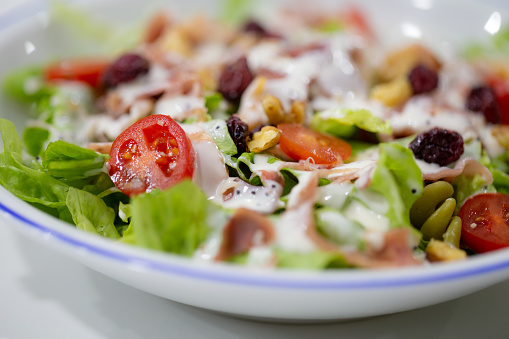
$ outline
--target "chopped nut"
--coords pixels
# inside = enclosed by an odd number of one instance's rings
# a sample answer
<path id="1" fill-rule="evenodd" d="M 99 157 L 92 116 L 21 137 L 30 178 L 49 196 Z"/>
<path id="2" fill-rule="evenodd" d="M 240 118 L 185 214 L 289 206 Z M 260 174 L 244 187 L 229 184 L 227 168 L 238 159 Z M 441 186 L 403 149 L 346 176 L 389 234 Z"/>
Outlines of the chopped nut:
<path id="1" fill-rule="evenodd" d="M 294 101 L 291 106 L 289 112 L 285 112 L 281 103 L 279 99 L 271 94 L 265 96 L 262 100 L 262 105 L 271 125 L 276 125 L 282 123 L 303 123 L 306 115 L 304 102 L 300 101 Z"/>
<path id="2" fill-rule="evenodd" d="M 495 126 L 494 126 L 491 132 L 491 133 L 501 146 L 502 146 L 507 150 L 509 150 L 509 125 L 497 125 Z"/>
<path id="3" fill-rule="evenodd" d="M 218 82 L 216 78 L 213 75 L 210 69 L 206 68 L 204 68 L 197 71 L 199 77 L 201 81 L 203 90 L 206 91 L 210 91 L 212 92 L 217 91 L 218 86 Z"/>
<path id="4" fill-rule="evenodd" d="M 432 239 L 426 248 L 426 252 L 428 260 L 432 262 L 462 260 L 466 258 L 466 252 L 451 245 L 442 241 Z"/>
<path id="5" fill-rule="evenodd" d="M 104 154 L 109 154 L 112 146 L 112 142 L 101 142 L 99 143 L 89 143 L 87 147 L 87 148 L 99 153 Z"/>
<path id="6" fill-rule="evenodd" d="M 413 92 L 411 85 L 406 76 L 401 76 L 387 83 L 383 83 L 379 84 L 372 88 L 370 95 L 371 98 L 380 101 L 386 105 L 386 106 L 393 107 L 397 106 L 403 103 L 411 97 Z"/>
<path id="7" fill-rule="evenodd" d="M 259 153 L 276 145 L 279 141 L 281 132 L 280 130 L 272 126 L 265 126 L 258 132 L 254 133 L 252 140 L 247 143 L 248 149 L 252 152 Z"/>
<path id="8" fill-rule="evenodd" d="M 411 69 L 419 64 L 426 66 L 432 70 L 437 71 L 440 67 L 440 63 L 433 53 L 427 48 L 418 44 L 414 44 L 396 51 L 389 55 L 385 61 L 384 65 L 380 68 L 379 75 L 382 81 L 386 82 L 394 79 L 400 76 L 406 76 Z"/>
<path id="9" fill-rule="evenodd" d="M 166 51 L 172 51 L 180 54 L 187 57 L 191 56 L 193 53 L 193 47 L 191 42 L 189 38 L 181 29 L 177 28 L 173 28 L 164 32 L 158 42 L 160 48 Z"/>
<path id="10" fill-rule="evenodd" d="M 258 96 L 261 95 L 264 89 L 266 80 L 266 77 L 262 76 L 258 76 L 252 81 L 255 82 L 255 87 L 253 93 L 254 96 Z"/>
<path id="11" fill-rule="evenodd" d="M 271 124 L 276 125 L 285 121 L 285 113 L 281 103 L 279 99 L 272 95 L 266 95 L 262 100 L 262 105 L 265 112 Z"/>
<path id="12" fill-rule="evenodd" d="M 289 114 L 289 116 L 285 122 L 303 123 L 305 119 L 306 115 L 305 105 L 304 102 L 300 101 L 294 101 L 291 106 Z"/>

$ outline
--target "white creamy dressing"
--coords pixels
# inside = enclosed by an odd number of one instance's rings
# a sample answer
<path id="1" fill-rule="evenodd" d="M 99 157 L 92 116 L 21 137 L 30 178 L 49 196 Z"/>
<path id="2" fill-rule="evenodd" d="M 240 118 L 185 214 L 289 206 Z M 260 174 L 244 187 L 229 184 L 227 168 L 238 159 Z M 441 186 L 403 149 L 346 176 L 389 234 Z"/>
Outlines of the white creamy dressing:
<path id="1" fill-rule="evenodd" d="M 333 182 L 329 184 L 317 188 L 316 201 L 318 204 L 340 210 L 344 205 L 350 193 L 354 186 L 352 182 L 345 182 L 337 184 Z"/>
<path id="2" fill-rule="evenodd" d="M 310 91 L 310 84 L 315 78 L 320 89 L 329 96 L 351 96 L 355 93 L 367 93 L 367 86 L 359 71 L 350 59 L 346 50 L 355 44 L 342 36 L 334 36 L 323 49 L 307 51 L 296 57 L 285 56 L 283 45 L 279 42 L 274 41 L 260 44 L 249 51 L 247 58 L 250 69 L 257 73 L 263 70 L 269 70 L 282 76 L 274 78 L 267 78 L 264 83 L 262 93 L 258 93 L 259 85 L 257 81 L 252 82 L 243 96 L 239 110 L 240 117 L 250 126 L 268 123 L 259 100 L 268 94 L 272 94 L 280 100 L 284 110 L 289 111 L 292 101 L 302 101 L 307 102 Z"/>
<path id="3" fill-rule="evenodd" d="M 483 82 L 482 80 L 471 65 L 462 60 L 457 58 L 453 58 L 441 66 L 439 77 L 439 84 L 435 94 L 434 95 L 442 102 L 444 106 L 447 106 L 462 110 L 465 109 L 465 100 L 471 88 Z"/>
<path id="4" fill-rule="evenodd" d="M 359 225 L 347 218 L 342 214 L 333 210 L 319 212 L 318 218 L 318 222 L 332 241 L 340 245 L 344 251 L 358 250 L 360 240 L 362 231 Z"/>
<path id="5" fill-rule="evenodd" d="M 154 114 L 161 114 L 170 116 L 173 120 L 182 121 L 190 117 L 193 109 L 201 109 L 205 110 L 205 100 L 203 97 L 199 97 L 187 95 L 178 95 L 176 96 L 164 97 L 158 100 L 155 105 Z"/>
<path id="6" fill-rule="evenodd" d="M 288 196 L 287 204 L 287 208 L 295 208 L 302 204 L 302 196 L 306 196 L 305 190 L 310 187 L 311 181 L 316 180 L 316 174 L 310 171 L 294 171 L 298 179 L 298 184 L 294 186 Z M 315 202 L 315 197 L 312 197 L 311 202 Z"/>
<path id="7" fill-rule="evenodd" d="M 271 155 L 265 154 L 255 154 L 253 159 L 254 163 L 250 165 L 250 170 L 254 173 L 261 171 L 266 171 L 277 172 L 280 170 L 283 163 L 279 160 L 275 160 L 272 164 L 268 161 L 273 158 Z"/>
<path id="8" fill-rule="evenodd" d="M 363 41 L 360 37 L 343 35 L 333 35 L 329 41 L 328 52 L 331 58 L 321 65 L 319 73 L 317 77 L 317 83 L 322 91 L 328 94 L 328 96 L 341 97 L 352 95 L 367 95 L 367 85 L 360 71 L 352 61 L 348 52 L 353 48 L 362 47 Z"/>
<path id="9" fill-rule="evenodd" d="M 196 162 L 193 177 L 193 181 L 201 188 L 210 199 L 216 196 L 216 190 L 220 183 L 228 178 L 228 173 L 225 165 L 224 158 L 210 135 L 203 128 L 196 125 L 192 125 L 182 124 L 181 126 L 188 136 L 192 143 L 196 157 Z"/>
<path id="10" fill-rule="evenodd" d="M 309 226 L 309 211 L 313 206 L 303 206 L 299 208 L 290 210 L 287 209 L 275 223 L 276 235 L 276 245 L 282 249 L 292 252 L 303 253 L 310 252 L 316 249 L 316 246 L 306 233 Z M 307 203 L 312 205 L 312 202 Z"/>
<path id="11" fill-rule="evenodd" d="M 283 191 L 283 187 L 277 182 L 269 180 L 266 181 L 265 186 L 256 186 L 248 183 L 239 178 L 227 178 L 218 185 L 214 200 L 227 208 L 237 209 L 243 207 L 265 214 L 273 213 L 276 209 L 284 207 L 284 203 L 279 199 Z"/>
<path id="12" fill-rule="evenodd" d="M 148 102 L 141 100 L 132 103 L 127 114 L 124 114 L 117 118 L 110 115 L 106 115 L 104 114 L 91 116 L 86 123 L 87 128 L 84 129 L 88 132 L 89 139 L 94 139 L 94 137 L 101 139 L 105 138 L 109 140 L 113 140 L 120 134 L 135 122 L 143 118 L 147 115 L 147 108 Z"/>
<path id="13" fill-rule="evenodd" d="M 350 204 L 345 208 L 344 213 L 346 217 L 361 224 L 366 230 L 369 230 L 381 232 L 385 232 L 389 230 L 390 226 L 390 222 L 388 218 L 381 214 L 367 207 L 362 203 L 353 199 Z"/>
<path id="14" fill-rule="evenodd" d="M 151 66 L 147 75 L 141 76 L 134 80 L 129 82 L 120 84 L 115 90 L 122 100 L 123 105 L 127 107 L 134 103 L 139 98 L 145 95 L 153 93 L 159 93 L 168 87 L 171 73 L 172 72 L 154 63 Z"/>
<path id="15" fill-rule="evenodd" d="M 394 134 L 405 134 L 409 129 L 414 132 L 418 133 L 426 131 L 436 127 L 453 130 L 463 135 L 470 133 L 473 129 L 464 111 L 445 107 L 446 106 L 439 107 L 435 106 L 431 96 L 424 95 L 412 97 L 404 106 L 402 112 L 397 112 L 389 118 Z"/>
<path id="16" fill-rule="evenodd" d="M 362 175 L 367 172 L 371 171 L 376 165 L 377 161 L 376 159 L 365 159 L 337 166 L 327 171 L 326 178 L 332 181 L 336 180 L 344 176 L 349 177 L 354 174 L 358 177 Z"/>

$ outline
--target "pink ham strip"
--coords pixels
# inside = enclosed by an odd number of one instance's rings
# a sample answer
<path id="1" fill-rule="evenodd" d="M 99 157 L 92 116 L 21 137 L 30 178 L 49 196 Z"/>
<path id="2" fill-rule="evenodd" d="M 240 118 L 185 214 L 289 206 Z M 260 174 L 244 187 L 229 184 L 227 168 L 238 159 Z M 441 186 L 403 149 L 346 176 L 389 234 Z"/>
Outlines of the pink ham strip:
<path id="1" fill-rule="evenodd" d="M 435 172 L 423 173 L 423 178 L 426 180 L 436 181 L 442 179 L 449 181 L 462 174 L 469 176 L 473 176 L 476 174 L 480 174 L 483 178 L 487 185 L 491 184 L 493 182 L 493 178 L 491 172 L 483 165 L 474 159 L 470 158 L 463 158 L 457 162 L 453 168 L 442 167 Z"/>

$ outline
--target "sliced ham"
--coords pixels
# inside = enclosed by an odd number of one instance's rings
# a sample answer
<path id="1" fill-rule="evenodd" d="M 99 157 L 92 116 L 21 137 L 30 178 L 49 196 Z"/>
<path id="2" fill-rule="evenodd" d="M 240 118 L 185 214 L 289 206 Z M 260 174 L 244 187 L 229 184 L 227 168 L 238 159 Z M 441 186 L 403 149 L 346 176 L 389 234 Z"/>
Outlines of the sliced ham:
<path id="1" fill-rule="evenodd" d="M 269 219 L 258 213 L 245 208 L 239 208 L 223 229 L 223 239 L 218 253 L 215 259 L 221 261 L 226 260 L 233 257 L 247 252 L 253 247 L 265 246 L 274 240 L 274 228 Z"/>

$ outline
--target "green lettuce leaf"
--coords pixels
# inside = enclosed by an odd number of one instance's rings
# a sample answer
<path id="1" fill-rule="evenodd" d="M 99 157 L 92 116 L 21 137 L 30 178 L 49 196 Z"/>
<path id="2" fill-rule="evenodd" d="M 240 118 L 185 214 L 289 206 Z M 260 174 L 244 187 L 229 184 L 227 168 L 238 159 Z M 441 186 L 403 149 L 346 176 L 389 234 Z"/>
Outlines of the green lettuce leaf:
<path id="1" fill-rule="evenodd" d="M 31 66 L 30 67 L 18 69 L 7 74 L 3 80 L 3 92 L 9 97 L 21 102 L 30 103 L 39 101 L 44 97 L 50 97 L 54 92 L 54 87 L 45 83 L 43 76 L 43 68 Z"/>
<path id="2" fill-rule="evenodd" d="M 228 129 L 225 121 L 217 119 L 207 122 L 203 123 L 206 129 L 209 134 L 213 139 L 215 143 L 223 154 L 232 156 L 237 154 L 237 149 L 235 144 L 228 131 Z"/>
<path id="3" fill-rule="evenodd" d="M 4 119 L 0 119 L 0 131 L 2 138 L 4 149 L 0 156 L 0 184 L 16 196 L 25 201 L 53 208 L 60 208 L 65 206 L 65 201 L 68 189 L 68 186 L 59 181 L 42 171 L 33 169 L 24 165 L 21 161 L 22 143 L 12 122 Z"/>
<path id="4" fill-rule="evenodd" d="M 340 246 L 353 248 L 357 250 L 361 249 L 364 245 L 363 238 L 364 230 L 362 226 L 356 222 L 348 219 L 340 212 L 334 209 L 325 207 L 315 210 L 315 221 L 317 230 L 332 242 Z"/>
<path id="5" fill-rule="evenodd" d="M 111 239 L 118 239 L 120 236 L 114 224 L 115 216 L 114 211 L 105 204 L 103 200 L 90 193 L 70 187 L 66 199 L 66 204 L 72 216 L 72 219 L 77 228 L 93 233 L 95 233 Z"/>
<path id="6" fill-rule="evenodd" d="M 40 156 L 43 151 L 44 145 L 50 137 L 50 133 L 47 129 L 40 127 L 26 127 L 23 136 L 23 140 L 28 153 L 34 157 Z"/>
<path id="7" fill-rule="evenodd" d="M 352 192 L 351 196 L 366 204 L 364 197 L 368 194 L 373 193 L 384 198 L 388 205 L 385 215 L 389 220 L 392 227 L 411 226 L 409 215 L 410 209 L 417 198 L 421 195 L 423 188 L 422 174 L 419 168 L 415 162 L 411 150 L 395 143 L 380 144 L 380 150 L 379 159 L 371 180 L 371 182 L 364 192 L 356 188 Z"/>
<path id="8" fill-rule="evenodd" d="M 130 209 L 132 218 L 131 226 L 138 245 L 157 250 L 170 252 L 187 256 L 191 256 L 199 245 L 206 239 L 211 228 L 207 222 L 207 216 L 210 208 L 214 208 L 202 191 L 195 184 L 186 180 L 165 191 L 154 191 L 136 196 L 131 199 L 131 205 Z"/>
<path id="9" fill-rule="evenodd" d="M 61 140 L 59 140 L 49 144 L 46 150 L 43 154 L 43 166 L 53 177 L 70 179 L 75 178 L 83 178 L 93 176 L 99 174 L 103 169 L 105 162 L 109 156 L 95 152 Z"/>
<path id="10" fill-rule="evenodd" d="M 357 128 L 370 132 L 385 134 L 392 134 L 392 129 L 388 121 L 384 122 L 381 118 L 375 116 L 369 111 L 365 109 L 360 109 L 356 110 L 350 109 L 333 109 L 320 112 L 314 115 L 311 121 L 311 127 L 315 130 L 343 138 L 349 138 L 354 134 Z"/>
<path id="11" fill-rule="evenodd" d="M 224 21 L 230 24 L 237 25 L 248 19 L 252 12 L 255 4 L 255 2 L 250 0 L 222 0 L 220 8 L 220 18 Z"/>

